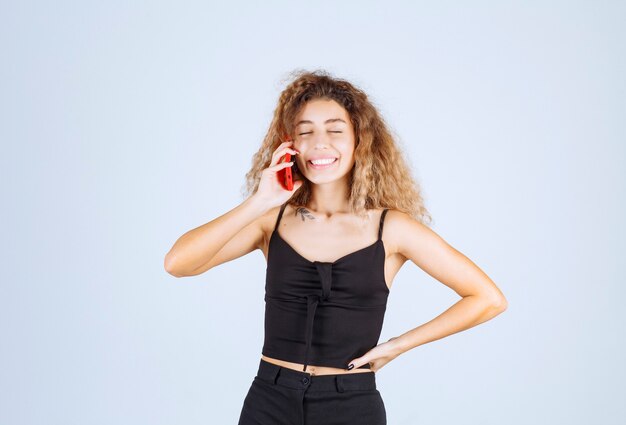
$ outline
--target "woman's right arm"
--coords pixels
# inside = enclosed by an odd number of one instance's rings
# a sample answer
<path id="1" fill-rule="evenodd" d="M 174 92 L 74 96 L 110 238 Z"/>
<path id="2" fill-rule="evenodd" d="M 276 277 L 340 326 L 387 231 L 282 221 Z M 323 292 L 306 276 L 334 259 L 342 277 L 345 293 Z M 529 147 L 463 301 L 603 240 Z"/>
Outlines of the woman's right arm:
<path id="1" fill-rule="evenodd" d="M 260 247 L 264 237 L 260 218 L 270 209 L 256 195 L 252 195 L 242 203 L 228 212 L 201 226 L 191 230 L 181 236 L 165 256 L 164 267 L 167 272 L 176 277 L 182 277 L 198 275 L 215 266 L 242 256 Z"/>
<path id="2" fill-rule="evenodd" d="M 288 152 L 294 155 L 298 152 L 292 148 L 293 142 L 282 142 L 274 152 L 269 166 L 262 171 L 259 185 L 256 192 L 242 203 L 230 211 L 199 227 L 191 230 L 181 236 L 165 256 L 164 267 L 167 272 L 176 277 L 194 276 L 202 273 L 215 266 L 247 254 L 262 245 L 264 234 L 261 223 L 263 215 L 276 206 L 285 202 L 302 186 L 302 180 L 294 181 L 294 188 L 290 191 L 282 188 L 275 174 L 281 169 L 292 166 L 292 162 L 278 162 Z"/>

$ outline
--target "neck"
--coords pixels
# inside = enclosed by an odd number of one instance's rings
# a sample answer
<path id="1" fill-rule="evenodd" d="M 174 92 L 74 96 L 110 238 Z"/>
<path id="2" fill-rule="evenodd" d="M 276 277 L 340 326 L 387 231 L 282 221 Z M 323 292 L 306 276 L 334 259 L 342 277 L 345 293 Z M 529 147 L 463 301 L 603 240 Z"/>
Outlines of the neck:
<path id="1" fill-rule="evenodd" d="M 311 197 L 308 206 L 311 211 L 329 217 L 337 213 L 345 213 L 349 210 L 348 203 L 348 187 L 346 182 L 340 181 L 336 181 L 332 182 L 319 184 L 313 184 Z"/>

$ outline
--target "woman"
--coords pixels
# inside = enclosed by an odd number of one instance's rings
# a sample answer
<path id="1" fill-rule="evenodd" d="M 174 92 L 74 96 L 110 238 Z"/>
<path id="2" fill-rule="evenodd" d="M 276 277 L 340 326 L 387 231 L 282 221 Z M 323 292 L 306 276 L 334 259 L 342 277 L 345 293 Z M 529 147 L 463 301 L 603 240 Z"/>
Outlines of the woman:
<path id="1" fill-rule="evenodd" d="M 248 193 L 254 193 L 233 210 L 181 236 L 165 258 L 165 269 L 174 276 L 194 276 L 260 248 L 267 259 L 265 338 L 258 370 L 244 401 L 238 425 L 259 424 L 387 424 L 383 400 L 376 387 L 375 372 L 407 350 L 483 323 L 506 309 L 507 301 L 493 282 L 470 260 L 448 244 L 425 224 L 430 219 L 418 187 L 387 127 L 366 94 L 348 82 L 319 72 L 300 72 L 281 94 L 270 128 L 247 176 Z M 388 297 L 394 276 L 408 259 L 463 297 L 459 302 L 431 321 L 377 346 Z M 295 182 L 292 190 L 285 189 L 279 181 L 278 172 L 292 166 Z M 294 156 L 294 162 L 281 161 L 288 152 Z M 282 141 L 285 134 L 294 141 Z"/>

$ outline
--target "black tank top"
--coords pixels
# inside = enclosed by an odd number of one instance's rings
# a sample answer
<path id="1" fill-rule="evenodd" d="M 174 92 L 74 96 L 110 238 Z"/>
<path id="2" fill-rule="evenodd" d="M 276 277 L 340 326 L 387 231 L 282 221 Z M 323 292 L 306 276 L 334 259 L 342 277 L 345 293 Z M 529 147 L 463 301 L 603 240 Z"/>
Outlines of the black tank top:
<path id="1" fill-rule="evenodd" d="M 377 242 L 341 257 L 333 262 L 310 261 L 295 251 L 278 233 L 278 228 L 286 203 L 281 206 L 274 230 L 269 241 L 265 290 L 265 335 L 262 355 L 292 362 L 303 363 L 305 372 L 308 364 L 347 369 L 349 361 L 362 355 L 377 345 L 382 327 L 389 293 L 384 274 L 385 252 L 381 237 L 387 208 L 381 213 Z M 364 364 L 360 368 L 370 369 L 370 364 Z"/>

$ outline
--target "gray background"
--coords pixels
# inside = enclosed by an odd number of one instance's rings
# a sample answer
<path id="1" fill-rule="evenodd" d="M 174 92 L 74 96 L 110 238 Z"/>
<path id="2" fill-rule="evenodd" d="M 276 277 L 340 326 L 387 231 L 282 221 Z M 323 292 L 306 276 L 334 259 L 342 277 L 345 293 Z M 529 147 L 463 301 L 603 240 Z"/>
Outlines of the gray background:
<path id="1" fill-rule="evenodd" d="M 497 283 L 509 301 L 509 309 L 490 322 L 406 352 L 378 372 L 377 381 L 387 409 L 389 424 L 622 424 L 625 419 L 624 279 L 625 201 L 625 2 L 594 1 L 458 2 L 200 2 L 23 2 L 2 2 L 0 9 L 0 97 L 2 274 L 0 292 L 0 424 L 234 424 L 258 364 L 262 345 L 265 260 L 260 250 L 193 278 L 175 279 L 163 270 L 163 257 L 180 235 L 231 210 L 243 200 L 240 190 L 290 70 L 323 68 L 364 88 L 389 123 L 421 183 L 436 232 L 480 266 Z M 380 342 L 427 322 L 459 299 L 457 295 L 408 261 L 394 280 Z"/>

